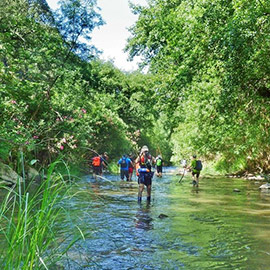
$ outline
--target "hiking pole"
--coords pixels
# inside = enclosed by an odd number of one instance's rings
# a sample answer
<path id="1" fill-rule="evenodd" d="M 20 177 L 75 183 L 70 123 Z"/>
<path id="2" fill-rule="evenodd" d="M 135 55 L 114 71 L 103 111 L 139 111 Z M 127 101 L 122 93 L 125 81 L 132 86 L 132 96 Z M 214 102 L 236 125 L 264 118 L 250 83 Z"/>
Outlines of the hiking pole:
<path id="1" fill-rule="evenodd" d="M 181 182 L 183 179 L 185 174 L 186 168 L 184 167 L 183 173 L 178 183 L 182 183 Z"/>

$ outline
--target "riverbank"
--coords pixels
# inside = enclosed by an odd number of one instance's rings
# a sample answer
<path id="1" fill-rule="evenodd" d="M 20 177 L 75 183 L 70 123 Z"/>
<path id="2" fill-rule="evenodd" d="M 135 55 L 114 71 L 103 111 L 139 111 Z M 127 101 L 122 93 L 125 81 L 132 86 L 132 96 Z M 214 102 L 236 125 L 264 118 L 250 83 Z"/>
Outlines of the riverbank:
<path id="1" fill-rule="evenodd" d="M 226 174 L 225 176 L 229 178 L 242 178 L 248 180 L 263 181 L 267 181 L 267 177 L 259 174 L 253 174 L 249 173 L 239 174 L 235 173 L 237 174 Z"/>

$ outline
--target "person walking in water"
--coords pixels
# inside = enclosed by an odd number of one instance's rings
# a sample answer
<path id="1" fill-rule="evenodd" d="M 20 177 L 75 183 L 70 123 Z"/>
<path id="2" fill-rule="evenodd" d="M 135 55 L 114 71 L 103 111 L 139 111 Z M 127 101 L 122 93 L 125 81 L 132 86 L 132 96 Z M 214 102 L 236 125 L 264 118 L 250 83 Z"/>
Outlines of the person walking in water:
<path id="1" fill-rule="evenodd" d="M 134 163 L 134 159 L 132 154 L 129 154 L 129 158 L 131 161 L 130 165 L 129 166 L 129 180 L 132 181 L 132 177 L 134 168 L 135 167 Z"/>
<path id="2" fill-rule="evenodd" d="M 156 164 L 156 169 L 157 171 L 156 170 L 157 177 L 162 177 L 162 173 L 163 161 L 161 155 L 158 155 L 156 158 L 155 162 Z"/>
<path id="3" fill-rule="evenodd" d="M 118 162 L 118 166 L 120 166 L 120 176 L 122 181 L 124 181 L 125 176 L 126 177 L 126 181 L 130 181 L 129 173 L 129 169 L 132 163 L 130 159 L 131 158 L 129 158 L 125 155 L 123 155 L 121 159 Z"/>
<path id="4" fill-rule="evenodd" d="M 108 162 L 107 162 L 109 158 L 108 154 L 109 153 L 105 152 L 101 155 L 101 175 L 102 175 L 104 170 L 106 169 L 107 171 L 108 167 Z"/>
<path id="5" fill-rule="evenodd" d="M 103 172 L 103 168 L 106 168 L 107 166 L 106 161 L 108 158 L 108 154 L 106 152 L 102 155 L 98 155 L 94 157 L 91 159 L 92 161 L 93 174 L 95 179 L 98 177 L 96 176 L 102 176 Z"/>
<path id="6" fill-rule="evenodd" d="M 198 160 L 196 155 L 193 155 L 192 160 L 190 166 L 188 166 L 188 169 L 192 169 L 191 170 L 193 181 L 193 186 L 194 186 L 198 187 L 199 183 L 199 179 L 200 173 L 202 169 L 202 165 L 201 160 Z"/>
<path id="7" fill-rule="evenodd" d="M 139 186 L 138 191 L 138 202 L 141 203 L 142 199 L 142 193 L 144 189 L 145 185 L 147 189 L 147 201 L 150 202 L 151 200 L 151 195 L 152 179 L 154 174 L 151 170 L 152 166 L 155 162 L 155 160 L 151 155 L 147 146 L 143 146 L 138 157 L 137 157 L 135 161 L 136 169 L 136 173 L 138 177 L 138 182 Z"/>

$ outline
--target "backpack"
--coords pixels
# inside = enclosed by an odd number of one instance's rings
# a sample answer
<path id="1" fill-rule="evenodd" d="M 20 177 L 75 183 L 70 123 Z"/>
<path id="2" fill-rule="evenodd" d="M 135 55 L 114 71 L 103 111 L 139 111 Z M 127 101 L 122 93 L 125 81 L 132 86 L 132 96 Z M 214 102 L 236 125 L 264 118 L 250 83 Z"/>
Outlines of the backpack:
<path id="1" fill-rule="evenodd" d="M 203 166 L 201 160 L 196 160 L 196 165 L 194 169 L 200 171 L 202 170 Z"/>
<path id="2" fill-rule="evenodd" d="M 127 166 L 127 162 L 126 158 L 122 158 L 121 162 L 120 165 L 121 163 L 121 168 L 126 168 Z"/>
<path id="3" fill-rule="evenodd" d="M 93 158 L 92 161 L 92 165 L 95 167 L 99 167 L 101 164 L 101 158 L 98 156 L 97 156 Z"/>
<path id="4" fill-rule="evenodd" d="M 157 159 L 156 164 L 157 166 L 161 166 L 162 165 L 162 161 L 159 157 L 159 159 Z"/>
<path id="5" fill-rule="evenodd" d="M 140 156 L 140 160 L 139 164 L 140 162 L 140 167 L 144 167 L 151 168 L 151 155 L 147 153 L 147 154 L 142 155 Z"/>

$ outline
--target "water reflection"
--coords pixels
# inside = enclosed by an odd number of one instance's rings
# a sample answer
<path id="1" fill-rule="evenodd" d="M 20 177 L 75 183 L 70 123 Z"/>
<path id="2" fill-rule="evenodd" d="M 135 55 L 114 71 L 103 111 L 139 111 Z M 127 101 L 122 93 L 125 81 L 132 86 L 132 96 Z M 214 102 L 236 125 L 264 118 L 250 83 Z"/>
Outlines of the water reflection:
<path id="1" fill-rule="evenodd" d="M 88 178 L 78 185 L 78 189 L 86 190 L 85 196 L 81 195 L 66 203 L 74 212 L 74 217 L 80 215 L 80 229 L 91 234 L 83 241 L 78 242 L 79 246 L 72 248 L 74 264 L 65 267 L 64 270 L 123 269 L 150 269 L 161 270 L 165 269 L 204 270 L 212 269 L 225 270 L 237 269 L 242 270 L 250 269 L 255 270 L 269 269 L 270 261 L 269 235 L 270 231 L 270 197 L 268 192 L 260 192 L 255 184 L 239 179 L 213 178 L 203 178 L 198 189 L 192 186 L 191 178 L 188 174 L 180 185 L 178 176 L 170 174 L 164 174 L 162 179 L 153 179 L 152 203 L 147 205 L 145 196 L 141 205 L 137 205 L 137 186 L 135 182 L 130 183 L 120 182 L 118 176 L 108 176 L 95 182 Z M 65 221 L 60 226 L 67 228 L 71 225 Z M 232 191 L 236 188 L 242 191 L 237 193 Z M 73 222 L 78 226 L 78 218 Z M 161 213 L 167 216 L 161 219 Z"/>
<path id="2" fill-rule="evenodd" d="M 154 229 L 153 223 L 153 219 L 151 216 L 151 207 L 150 203 L 148 203 L 144 206 L 141 204 L 140 204 L 137 212 L 135 218 L 135 227 L 138 229 L 142 229 L 147 231 L 150 230 Z"/>
<path id="3" fill-rule="evenodd" d="M 194 193 L 199 193 L 200 190 L 199 187 L 193 185 L 191 192 Z"/>

